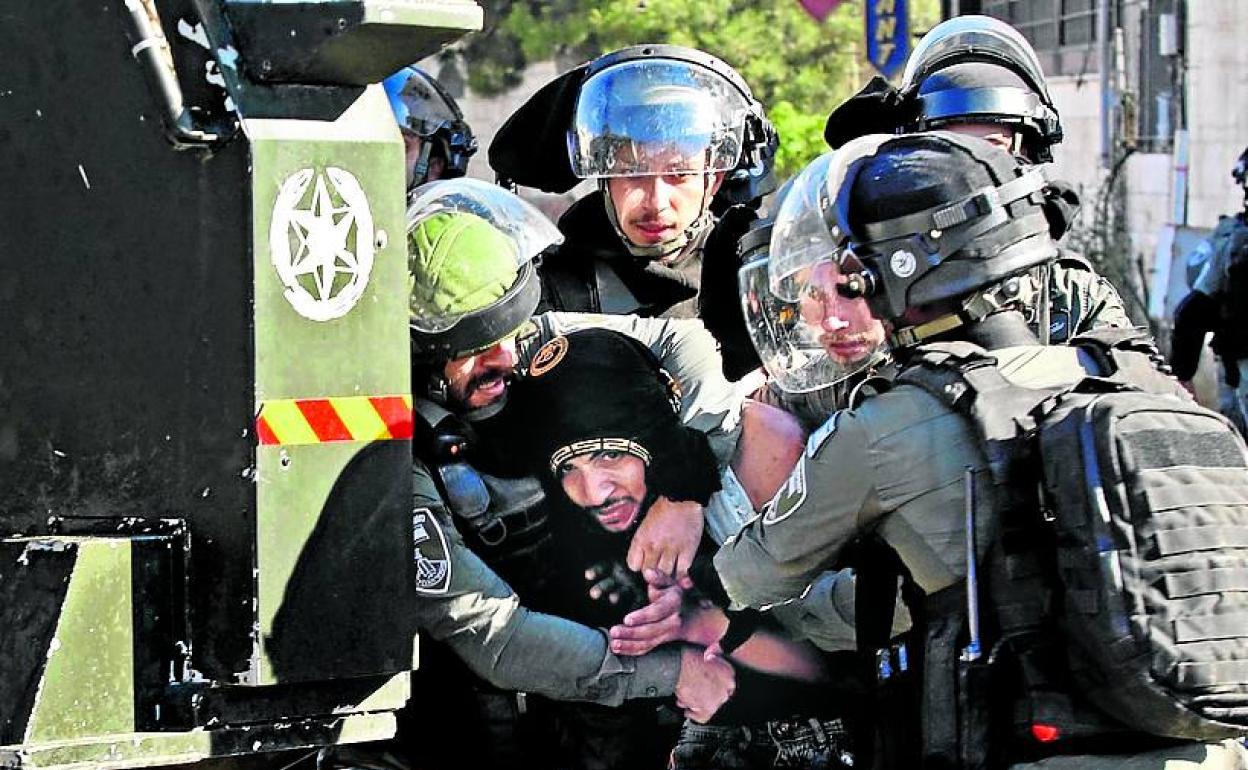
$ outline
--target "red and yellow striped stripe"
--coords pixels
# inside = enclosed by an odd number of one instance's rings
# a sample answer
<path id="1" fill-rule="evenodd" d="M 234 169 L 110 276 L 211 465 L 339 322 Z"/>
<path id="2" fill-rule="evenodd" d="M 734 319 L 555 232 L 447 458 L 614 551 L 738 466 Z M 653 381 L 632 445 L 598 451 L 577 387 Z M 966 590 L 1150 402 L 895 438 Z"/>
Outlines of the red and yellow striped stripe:
<path id="1" fill-rule="evenodd" d="M 392 439 L 411 439 L 413 435 L 412 399 L 410 395 L 394 396 L 358 396 L 311 399 L 291 399 L 262 401 L 256 421 L 257 436 L 261 445 L 284 445 L 350 441 L 366 441 Z"/>

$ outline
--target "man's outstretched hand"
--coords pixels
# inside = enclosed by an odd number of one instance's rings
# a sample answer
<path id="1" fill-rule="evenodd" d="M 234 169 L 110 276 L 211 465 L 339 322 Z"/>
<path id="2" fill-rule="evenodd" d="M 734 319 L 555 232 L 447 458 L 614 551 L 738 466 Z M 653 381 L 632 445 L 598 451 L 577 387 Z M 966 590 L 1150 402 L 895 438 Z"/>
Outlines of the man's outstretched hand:
<path id="1" fill-rule="evenodd" d="M 675 641 L 683 641 L 705 646 L 717 642 L 723 634 L 727 624 L 726 616 L 706 600 L 692 601 L 684 592 L 685 585 L 654 569 L 646 569 L 643 574 L 646 580 L 649 604 L 625 616 L 622 624 L 614 626 L 608 632 L 612 652 L 625 655 L 642 655 L 662 644 Z"/>
<path id="2" fill-rule="evenodd" d="M 662 644 L 683 639 L 681 613 L 684 597 L 684 586 L 656 569 L 645 569 L 642 574 L 646 580 L 649 604 L 626 615 L 622 624 L 612 627 L 608 633 L 612 653 L 634 656 L 643 655 Z"/>
<path id="3" fill-rule="evenodd" d="M 610 558 L 592 565 L 585 570 L 584 577 L 588 586 L 587 593 L 590 599 L 624 607 L 639 607 L 647 598 L 646 586 L 642 577 L 630 571 L 624 563 Z"/>

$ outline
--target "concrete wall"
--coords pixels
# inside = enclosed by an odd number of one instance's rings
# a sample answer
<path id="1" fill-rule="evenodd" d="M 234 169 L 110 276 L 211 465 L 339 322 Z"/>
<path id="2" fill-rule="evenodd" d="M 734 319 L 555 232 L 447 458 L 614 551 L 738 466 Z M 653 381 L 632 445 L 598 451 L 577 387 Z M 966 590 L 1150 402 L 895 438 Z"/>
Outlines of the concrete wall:
<path id="1" fill-rule="evenodd" d="M 1248 143 L 1248 3 L 1244 0 L 1187 0 L 1187 83 L 1188 125 L 1191 132 L 1190 192 L 1188 200 L 1188 222 L 1194 226 L 1213 227 L 1219 214 L 1239 210 L 1243 196 L 1230 177 L 1231 166 Z"/>
<path id="2" fill-rule="evenodd" d="M 1050 78 L 1050 91 L 1061 117 L 1064 130 L 1064 141 L 1055 148 L 1054 166 L 1058 177 L 1074 185 L 1080 192 L 1085 202 L 1089 202 L 1095 195 L 1103 174 L 1100 164 L 1100 100 L 1099 81 L 1094 73 L 1083 77 L 1066 76 Z"/>
<path id="3" fill-rule="evenodd" d="M 1187 225 L 1204 228 L 1212 227 L 1219 215 L 1237 210 L 1241 205 L 1241 193 L 1230 178 L 1231 165 L 1248 143 L 1248 0 L 1187 0 L 1186 78 L 1187 124 L 1190 136 Z M 1057 175 L 1077 186 L 1087 207 L 1093 205 L 1107 173 L 1100 165 L 1100 86 L 1097 72 L 1052 78 L 1049 85 L 1065 126 L 1066 138 L 1055 154 Z M 1118 182 L 1126 187 L 1127 226 L 1131 236 L 1131 257 L 1143 259 L 1151 283 L 1154 254 L 1162 228 L 1172 223 L 1173 158 L 1167 153 L 1137 153 L 1127 160 Z M 1134 16 L 1123 24 L 1129 54 L 1138 49 L 1139 25 Z M 1084 210 L 1085 219 L 1096 215 L 1089 207 Z M 1135 4 L 1128 11 L 1139 12 Z M 1134 54 L 1126 59 L 1134 64 Z"/>

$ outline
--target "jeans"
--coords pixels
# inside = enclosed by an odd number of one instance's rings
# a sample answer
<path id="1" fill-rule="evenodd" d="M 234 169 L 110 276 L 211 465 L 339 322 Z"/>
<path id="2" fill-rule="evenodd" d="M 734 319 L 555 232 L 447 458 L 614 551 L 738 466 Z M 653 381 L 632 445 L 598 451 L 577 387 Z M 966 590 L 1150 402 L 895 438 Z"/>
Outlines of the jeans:
<path id="1" fill-rule="evenodd" d="M 682 726 L 680 738 L 671 755 L 670 770 L 828 770 L 854 767 L 854 757 L 850 750 L 850 737 L 840 719 L 791 718 L 747 726 L 701 725 L 688 721 Z"/>

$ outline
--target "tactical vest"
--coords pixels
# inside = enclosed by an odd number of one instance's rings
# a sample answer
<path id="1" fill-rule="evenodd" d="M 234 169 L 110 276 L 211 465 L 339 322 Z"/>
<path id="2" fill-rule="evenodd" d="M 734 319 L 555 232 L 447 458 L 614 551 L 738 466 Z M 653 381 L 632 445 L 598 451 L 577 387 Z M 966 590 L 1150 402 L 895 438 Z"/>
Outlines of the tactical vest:
<path id="1" fill-rule="evenodd" d="M 551 531 L 548 525 L 545 493 L 538 479 L 533 477 L 505 478 L 481 472 L 471 464 L 475 436 L 470 428 L 451 412 L 427 399 L 416 399 L 414 406 L 419 426 L 417 435 L 424 438 L 416 442 L 414 450 L 435 476 L 435 482 L 466 544 L 527 600 L 539 597 L 549 571 L 545 566 L 551 546 Z"/>
<path id="2" fill-rule="evenodd" d="M 1002 501 L 990 511 L 970 505 L 967 516 L 968 543 L 978 528 L 991 544 L 982 558 L 968 548 L 966 580 L 929 597 L 917 591 L 894 555 L 864 559 L 859 589 L 860 643 L 881 651 L 881 707 L 888 767 L 985 768 L 1058 754 L 1139 751 L 1166 740 L 1210 740 L 1248 733 L 1248 453 L 1225 419 L 1177 396 L 1177 385 L 1157 369 L 1150 344 L 1127 330 L 1107 330 L 1073 340 L 1103 374 L 1044 391 L 1012 385 L 997 370 L 991 354 L 965 342 L 921 347 L 897 381 L 920 387 L 968 417 L 978 435 Z M 892 604 L 900 574 L 916 628 L 905 645 L 887 647 L 888 614 L 872 609 Z"/>

